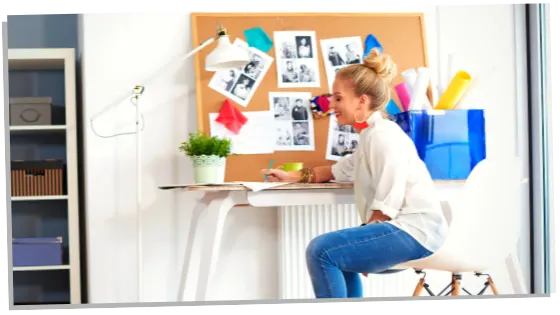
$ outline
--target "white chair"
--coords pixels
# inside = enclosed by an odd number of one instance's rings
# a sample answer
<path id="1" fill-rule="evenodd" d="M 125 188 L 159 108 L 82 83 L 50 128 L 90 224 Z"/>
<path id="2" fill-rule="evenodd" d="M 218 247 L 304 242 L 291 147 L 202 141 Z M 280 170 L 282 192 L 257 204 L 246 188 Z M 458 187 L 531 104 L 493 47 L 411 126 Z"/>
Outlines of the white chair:
<path id="1" fill-rule="evenodd" d="M 504 263 L 508 259 L 508 267 L 513 284 L 515 292 L 526 294 L 517 256 L 517 245 L 519 238 L 521 219 L 520 192 L 521 182 L 521 167 L 520 160 L 516 158 L 509 159 L 484 159 L 474 168 L 461 192 L 457 195 L 457 200 L 451 204 L 452 216 L 447 237 L 443 246 L 430 257 L 412 261 L 396 266 L 391 269 L 402 269 L 411 268 L 415 269 L 417 274 L 423 274 L 414 291 L 413 296 L 419 296 L 424 288 L 431 295 L 433 295 L 424 279 L 426 270 L 446 271 L 451 273 L 451 282 L 440 294 L 452 287 L 446 295 L 460 295 L 461 291 L 469 292 L 461 287 L 461 274 L 472 272 L 479 276 L 487 276 L 488 280 L 479 294 L 482 294 L 489 286 L 494 294 L 498 294 L 491 276 L 483 273 L 488 269 Z"/>

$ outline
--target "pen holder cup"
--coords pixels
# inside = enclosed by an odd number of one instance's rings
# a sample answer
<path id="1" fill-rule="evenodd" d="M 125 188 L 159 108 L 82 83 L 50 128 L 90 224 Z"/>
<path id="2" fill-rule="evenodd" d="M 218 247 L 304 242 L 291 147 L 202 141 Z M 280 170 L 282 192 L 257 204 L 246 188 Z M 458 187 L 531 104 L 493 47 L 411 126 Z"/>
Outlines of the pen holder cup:
<path id="1" fill-rule="evenodd" d="M 400 113 L 390 116 L 412 140 L 416 147 L 419 156 L 424 162 L 433 180 L 463 180 L 467 179 L 471 171 L 478 163 L 486 158 L 486 143 L 484 110 L 475 109 L 455 110 L 413 110 Z"/>

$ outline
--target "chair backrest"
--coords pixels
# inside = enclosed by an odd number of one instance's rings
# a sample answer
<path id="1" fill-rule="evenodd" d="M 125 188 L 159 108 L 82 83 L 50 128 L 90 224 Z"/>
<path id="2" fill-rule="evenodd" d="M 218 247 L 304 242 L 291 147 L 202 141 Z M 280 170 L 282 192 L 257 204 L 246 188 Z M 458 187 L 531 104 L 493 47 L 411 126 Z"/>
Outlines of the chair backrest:
<path id="1" fill-rule="evenodd" d="M 461 257 L 468 257 L 478 265 L 490 265 L 506 258 L 515 248 L 518 242 L 521 225 L 522 210 L 521 195 L 521 169 L 520 158 L 502 158 L 484 159 L 474 168 L 458 198 L 457 202 L 453 204 L 451 224 L 445 246 L 451 246 L 462 253 Z"/>

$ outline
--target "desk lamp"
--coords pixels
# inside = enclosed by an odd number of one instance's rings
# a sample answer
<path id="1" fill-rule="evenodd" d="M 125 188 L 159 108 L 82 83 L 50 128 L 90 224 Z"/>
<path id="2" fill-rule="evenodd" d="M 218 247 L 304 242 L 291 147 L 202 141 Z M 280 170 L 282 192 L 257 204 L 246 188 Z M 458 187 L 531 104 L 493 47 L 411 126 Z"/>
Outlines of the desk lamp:
<path id="1" fill-rule="evenodd" d="M 137 85 L 133 88 L 132 93 L 128 93 L 90 118 L 91 130 L 98 136 L 104 138 L 109 138 L 121 135 L 136 134 L 137 190 L 137 200 L 136 205 L 137 217 L 138 271 L 138 302 L 142 302 L 143 282 L 142 246 L 142 217 L 141 213 L 142 193 L 141 156 L 140 121 L 143 117 L 138 106 L 138 99 L 144 93 L 145 89 L 144 85 Z M 216 34 L 203 42 L 197 47 L 187 54 L 179 58 L 177 62 L 185 60 L 194 55 L 213 42 L 217 40 L 217 47 L 205 57 L 205 70 L 211 72 L 226 70 L 242 67 L 249 63 L 250 59 L 248 51 L 232 44 L 229 39 L 228 31 L 222 25 L 218 24 L 216 30 Z M 111 108 L 121 103 L 128 97 L 136 109 L 135 130 L 134 132 L 121 133 L 108 136 L 104 136 L 97 133 L 93 126 L 93 120 Z M 168 67 L 164 67 L 157 72 L 151 75 L 146 81 L 150 81 L 159 77 L 159 74 Z M 175 64 L 174 60 L 168 64 Z"/>

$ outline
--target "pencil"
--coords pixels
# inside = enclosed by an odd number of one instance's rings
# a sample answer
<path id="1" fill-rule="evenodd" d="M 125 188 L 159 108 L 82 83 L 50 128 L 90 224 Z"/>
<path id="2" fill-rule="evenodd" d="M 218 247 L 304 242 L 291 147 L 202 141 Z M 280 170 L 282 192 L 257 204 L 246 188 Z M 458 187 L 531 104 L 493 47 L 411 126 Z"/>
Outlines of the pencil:
<path id="1" fill-rule="evenodd" d="M 270 160 L 269 166 L 268 169 L 270 170 L 272 168 L 273 164 L 273 160 Z M 265 183 L 266 182 L 268 178 L 268 174 L 266 174 L 264 178 Z"/>

